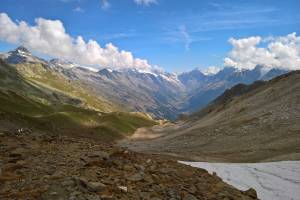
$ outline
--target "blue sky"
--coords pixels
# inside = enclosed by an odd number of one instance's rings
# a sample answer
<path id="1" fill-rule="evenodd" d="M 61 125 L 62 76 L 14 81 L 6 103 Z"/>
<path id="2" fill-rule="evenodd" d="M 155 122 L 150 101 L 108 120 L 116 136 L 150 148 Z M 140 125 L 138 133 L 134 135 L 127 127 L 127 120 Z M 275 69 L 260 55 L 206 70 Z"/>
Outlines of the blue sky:
<path id="1" fill-rule="evenodd" d="M 68 34 L 75 38 L 80 35 L 86 40 L 94 39 L 102 46 L 110 42 L 119 48 L 131 52 L 136 57 L 145 59 L 153 65 L 158 65 L 168 71 L 183 72 L 197 67 L 204 68 L 212 65 L 223 66 L 223 60 L 232 47 L 228 42 L 229 37 L 240 38 L 255 36 L 263 37 L 285 35 L 293 32 L 300 33 L 300 0 L 254 0 L 250 1 L 242 0 L 158 0 L 154 3 L 144 4 L 138 4 L 133 0 L 25 0 L 1 0 L 0 13 L 5 13 L 15 22 L 22 20 L 31 25 L 35 24 L 35 19 L 40 17 L 53 20 L 58 19 L 62 22 Z M 7 51 L 17 45 L 1 41 L 0 46 L 0 51 Z"/>

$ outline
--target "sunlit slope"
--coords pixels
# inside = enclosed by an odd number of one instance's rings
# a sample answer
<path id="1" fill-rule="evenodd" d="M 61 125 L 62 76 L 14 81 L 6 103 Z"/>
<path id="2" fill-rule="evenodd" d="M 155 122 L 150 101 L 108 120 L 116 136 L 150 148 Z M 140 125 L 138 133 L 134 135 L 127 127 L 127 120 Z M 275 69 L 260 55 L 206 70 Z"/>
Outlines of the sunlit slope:
<path id="1" fill-rule="evenodd" d="M 100 111 L 107 112 L 119 110 L 122 108 L 117 106 L 113 103 L 107 101 L 98 95 L 94 95 L 92 90 L 87 87 L 82 85 L 75 81 L 71 81 L 66 79 L 61 75 L 53 70 L 48 69 L 48 66 L 44 65 L 41 63 L 24 63 L 15 65 L 16 69 L 26 80 L 36 84 L 38 86 L 47 88 L 51 90 L 56 91 L 69 96 L 73 98 L 81 101 L 80 105 L 99 110 Z"/>

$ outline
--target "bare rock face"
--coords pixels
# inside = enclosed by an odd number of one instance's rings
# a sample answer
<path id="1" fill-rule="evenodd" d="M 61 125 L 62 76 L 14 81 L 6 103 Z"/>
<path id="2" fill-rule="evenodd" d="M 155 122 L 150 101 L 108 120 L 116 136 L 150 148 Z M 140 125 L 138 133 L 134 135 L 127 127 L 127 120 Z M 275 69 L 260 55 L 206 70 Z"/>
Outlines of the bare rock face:
<path id="1" fill-rule="evenodd" d="M 168 199 L 183 199 L 187 200 L 206 199 L 246 199 L 244 200 L 256 199 L 255 191 L 242 192 L 230 186 L 223 182 L 217 177 L 208 174 L 207 171 L 186 166 L 178 163 L 170 158 L 136 153 L 101 142 L 101 140 L 91 139 L 87 139 L 83 137 L 73 138 L 65 136 L 47 136 L 47 140 L 43 140 L 43 136 L 34 133 L 23 135 L 6 134 L 1 136 L 0 145 L 0 199 L 37 199 L 50 200 L 55 199 L 82 200 L 87 199 L 92 200 L 109 199 L 113 200 L 122 199 L 147 199 L 151 200 Z"/>

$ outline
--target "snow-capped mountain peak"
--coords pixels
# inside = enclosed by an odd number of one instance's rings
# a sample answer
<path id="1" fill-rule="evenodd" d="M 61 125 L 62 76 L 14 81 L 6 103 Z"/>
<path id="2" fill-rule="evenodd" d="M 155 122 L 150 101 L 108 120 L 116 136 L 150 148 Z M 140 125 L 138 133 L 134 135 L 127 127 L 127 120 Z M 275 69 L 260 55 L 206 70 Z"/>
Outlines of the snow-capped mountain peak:
<path id="1" fill-rule="evenodd" d="M 79 68 L 87 70 L 94 72 L 98 72 L 100 70 L 92 67 L 83 66 L 66 60 L 60 59 L 52 59 L 48 62 L 52 65 L 55 66 L 65 69 L 69 70 L 67 69 Z"/>
<path id="2" fill-rule="evenodd" d="M 215 66 L 211 66 L 205 69 L 200 69 L 200 70 L 203 74 L 207 76 L 211 76 L 217 74 L 221 69 Z"/>
<path id="3" fill-rule="evenodd" d="M 31 55 L 31 53 L 27 48 L 23 46 L 20 46 L 13 51 L 13 52 L 21 54 L 30 55 Z"/>
<path id="4" fill-rule="evenodd" d="M 50 63 L 57 66 L 61 67 L 65 69 L 69 69 L 75 67 L 76 67 L 80 66 L 72 62 L 60 59 L 52 59 L 48 62 Z"/>
<path id="5" fill-rule="evenodd" d="M 29 50 L 23 46 L 21 46 L 17 48 L 16 49 L 3 54 L 1 54 L 1 58 L 5 60 L 7 62 L 13 64 L 26 63 L 44 63 L 48 62 L 44 60 L 35 56 L 33 56 Z"/>

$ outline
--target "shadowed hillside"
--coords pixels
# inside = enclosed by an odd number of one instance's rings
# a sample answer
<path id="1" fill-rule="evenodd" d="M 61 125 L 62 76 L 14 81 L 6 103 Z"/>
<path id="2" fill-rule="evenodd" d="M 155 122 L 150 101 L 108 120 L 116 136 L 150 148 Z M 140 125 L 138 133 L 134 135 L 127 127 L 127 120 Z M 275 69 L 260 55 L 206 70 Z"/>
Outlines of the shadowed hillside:
<path id="1" fill-rule="evenodd" d="M 114 112 L 106 113 L 88 108 L 96 107 L 100 108 L 104 106 L 103 104 L 94 104 L 98 101 L 91 101 L 92 106 L 88 104 L 90 100 L 83 105 L 81 100 L 73 97 L 69 93 L 49 87 L 54 83 L 63 87 L 63 78 L 60 83 L 54 78 L 53 83 L 39 84 L 41 82 L 33 82 L 24 77 L 19 74 L 15 67 L 9 65 L 0 60 L 0 106 L 1 116 L 0 127 L 2 131 L 16 131 L 19 129 L 47 131 L 55 134 L 64 133 L 89 136 L 89 134 L 96 136 L 105 136 L 104 139 L 108 138 L 113 139 L 122 137 L 129 133 L 133 133 L 136 128 L 144 126 L 150 126 L 156 123 L 145 115 L 137 113 Z M 26 69 L 32 67 L 30 70 L 35 66 L 17 66 L 20 68 Z M 73 93 L 77 92 L 74 88 Z M 51 77 L 44 75 L 50 79 Z"/>

